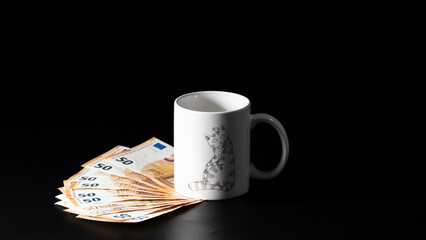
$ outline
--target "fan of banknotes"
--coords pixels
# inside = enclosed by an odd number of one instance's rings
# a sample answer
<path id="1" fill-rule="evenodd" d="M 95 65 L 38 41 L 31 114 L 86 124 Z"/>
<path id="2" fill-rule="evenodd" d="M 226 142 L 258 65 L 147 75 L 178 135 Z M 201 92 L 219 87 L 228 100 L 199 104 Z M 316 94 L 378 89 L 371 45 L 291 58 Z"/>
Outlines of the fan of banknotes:
<path id="1" fill-rule="evenodd" d="M 58 189 L 63 193 L 55 197 L 61 200 L 54 204 L 65 207 L 64 211 L 77 214 L 77 218 L 99 221 L 132 223 L 139 222 L 170 212 L 184 206 L 201 202 L 202 200 L 185 197 L 174 191 L 174 162 L 173 147 L 158 139 L 152 137 L 151 139 L 133 148 L 118 146 L 82 165 L 83 169 L 63 182 L 64 186 Z"/>

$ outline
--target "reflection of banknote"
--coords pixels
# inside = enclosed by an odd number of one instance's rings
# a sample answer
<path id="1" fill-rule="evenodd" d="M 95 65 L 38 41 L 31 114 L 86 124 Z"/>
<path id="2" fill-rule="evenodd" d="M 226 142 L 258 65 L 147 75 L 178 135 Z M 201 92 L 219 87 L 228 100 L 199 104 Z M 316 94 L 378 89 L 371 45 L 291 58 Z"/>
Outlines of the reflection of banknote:
<path id="1" fill-rule="evenodd" d="M 81 218 L 90 220 L 114 222 L 140 222 L 174 210 L 180 207 L 200 202 L 201 200 L 187 198 L 180 195 L 174 191 L 174 168 L 173 147 L 155 138 L 151 139 L 131 149 L 122 146 L 118 146 L 82 165 L 84 169 L 64 181 L 64 186 L 58 189 L 63 193 L 56 197 L 60 200 L 55 204 L 65 207 L 65 211 L 76 214 Z"/>

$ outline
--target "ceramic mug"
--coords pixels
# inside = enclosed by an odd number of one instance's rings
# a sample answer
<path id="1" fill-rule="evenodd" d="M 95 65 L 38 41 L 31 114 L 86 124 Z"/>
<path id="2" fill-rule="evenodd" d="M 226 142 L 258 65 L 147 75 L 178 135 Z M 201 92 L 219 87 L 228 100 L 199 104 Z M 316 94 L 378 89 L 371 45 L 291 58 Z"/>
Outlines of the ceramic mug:
<path id="1" fill-rule="evenodd" d="M 250 99 L 235 93 L 216 91 L 204 91 L 186 94 L 177 98 L 174 103 L 174 178 L 175 190 L 182 195 L 189 197 L 208 200 L 215 200 L 231 198 L 241 195 L 247 192 L 249 188 L 249 178 L 268 179 L 277 176 L 285 166 L 288 157 L 289 147 L 288 139 L 285 129 L 277 119 L 267 114 L 260 113 L 251 115 Z M 250 130 L 259 122 L 264 122 L 273 126 L 279 134 L 282 145 L 282 155 L 279 163 L 274 169 L 266 172 L 257 169 L 250 161 Z"/>

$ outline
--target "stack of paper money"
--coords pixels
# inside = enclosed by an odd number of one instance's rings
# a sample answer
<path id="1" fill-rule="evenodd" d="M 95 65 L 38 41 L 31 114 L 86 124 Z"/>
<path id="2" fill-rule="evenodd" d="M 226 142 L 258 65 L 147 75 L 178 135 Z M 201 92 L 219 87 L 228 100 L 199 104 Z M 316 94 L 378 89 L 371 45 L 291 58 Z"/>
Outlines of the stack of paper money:
<path id="1" fill-rule="evenodd" d="M 202 200 L 187 198 L 177 193 L 174 189 L 174 162 L 173 147 L 155 138 L 153 138 L 133 148 L 118 146 L 82 165 L 82 170 L 64 181 L 64 186 L 58 189 L 63 193 L 55 197 L 61 200 L 55 204 L 65 207 L 64 211 L 76 214 L 78 218 L 100 221 L 115 222 L 140 222 L 177 209 L 183 206 L 201 202 Z"/>

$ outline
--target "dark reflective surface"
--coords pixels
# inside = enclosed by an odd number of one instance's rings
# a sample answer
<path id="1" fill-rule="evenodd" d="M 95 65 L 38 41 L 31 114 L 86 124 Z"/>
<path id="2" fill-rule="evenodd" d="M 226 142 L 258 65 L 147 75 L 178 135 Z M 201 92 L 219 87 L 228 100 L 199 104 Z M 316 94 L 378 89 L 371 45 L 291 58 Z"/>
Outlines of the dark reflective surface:
<path id="1" fill-rule="evenodd" d="M 343 200 L 337 197 L 331 197 L 325 193 L 323 200 L 307 197 L 296 198 L 282 189 L 281 194 L 273 192 L 262 196 L 263 191 L 258 189 L 267 182 L 255 182 L 250 192 L 240 197 L 223 201 L 208 201 L 192 206 L 188 206 L 145 222 L 134 224 L 107 223 L 89 221 L 75 218 L 74 215 L 62 212 L 62 208 L 53 206 L 54 191 L 45 190 L 33 197 L 25 197 L 33 200 L 33 204 L 28 208 L 22 208 L 24 201 L 17 201 L 7 209 L 2 209 L 4 214 L 2 221 L 3 226 L 2 235 L 3 239 L 204 239 L 209 240 L 222 239 L 258 239 L 267 238 L 294 239 L 358 239 L 367 237 L 388 239 L 392 238 L 421 236 L 425 232 L 420 220 L 424 209 L 423 197 L 413 191 L 421 185 L 412 182 L 383 196 L 371 201 L 364 201 Z M 379 197 L 375 195 L 370 198 Z M 322 190 L 327 191 L 327 187 Z"/>

